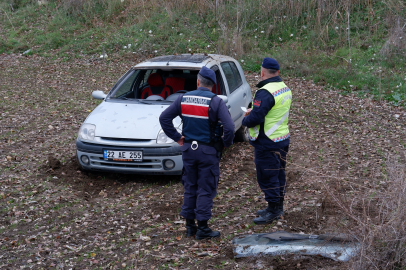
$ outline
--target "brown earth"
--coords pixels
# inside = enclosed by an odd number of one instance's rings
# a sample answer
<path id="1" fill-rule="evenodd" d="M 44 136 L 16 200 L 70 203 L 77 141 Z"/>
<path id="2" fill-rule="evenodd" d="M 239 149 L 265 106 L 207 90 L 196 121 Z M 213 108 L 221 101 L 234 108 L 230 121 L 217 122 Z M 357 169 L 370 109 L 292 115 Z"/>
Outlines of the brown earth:
<path id="1" fill-rule="evenodd" d="M 184 237 L 185 230 L 179 212 L 182 202 L 183 189 L 178 176 L 145 176 L 82 172 L 75 161 L 75 139 L 80 125 L 88 114 L 99 103 L 90 97 L 93 90 L 108 90 L 123 73 L 140 59 L 113 57 L 107 61 L 87 59 L 64 62 L 34 56 L 0 55 L 0 195 L 0 269 L 11 269 L 239 269 L 348 269 L 348 263 L 339 263 L 326 258 L 294 255 L 273 257 L 269 256 L 235 259 L 230 242 L 235 236 L 281 230 L 311 234 L 335 232 L 350 232 L 357 226 L 332 199 L 332 195 L 349 200 L 377 189 L 385 188 L 385 161 L 388 154 L 400 153 L 406 146 L 405 111 L 374 100 L 368 97 L 361 99 L 353 95 L 346 96 L 300 78 L 284 78 L 287 85 L 292 89 L 294 98 L 290 120 L 291 141 L 287 170 L 288 190 L 286 200 L 286 214 L 283 220 L 266 226 L 254 225 L 255 212 L 265 206 L 263 196 L 256 183 L 253 148 L 247 143 L 236 143 L 227 150 L 221 162 L 221 177 L 210 226 L 222 232 L 222 238 L 209 241 L 199 241 Z M 247 79 L 255 90 L 256 74 L 246 74 Z"/>

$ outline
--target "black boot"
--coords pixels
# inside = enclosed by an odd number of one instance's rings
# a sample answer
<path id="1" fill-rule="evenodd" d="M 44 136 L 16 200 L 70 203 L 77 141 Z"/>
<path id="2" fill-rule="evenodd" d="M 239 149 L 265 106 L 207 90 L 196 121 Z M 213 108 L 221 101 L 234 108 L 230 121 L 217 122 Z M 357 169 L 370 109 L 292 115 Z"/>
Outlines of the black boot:
<path id="1" fill-rule="evenodd" d="M 188 237 L 195 236 L 197 231 L 197 227 L 195 223 L 195 220 L 193 219 L 186 219 L 186 229 L 187 229 L 186 233 L 186 237 Z"/>
<path id="2" fill-rule="evenodd" d="M 279 208 L 279 202 L 277 203 L 269 203 L 268 201 L 268 207 L 265 214 L 253 220 L 255 224 L 267 224 L 271 223 L 275 220 L 276 220 L 281 216 Z"/>
<path id="3" fill-rule="evenodd" d="M 271 207 L 270 208 L 268 204 L 268 207 L 264 209 L 260 210 L 259 210 L 255 213 L 260 216 L 262 216 L 266 214 L 266 213 L 270 211 Z M 283 204 L 284 198 L 281 198 L 279 203 L 278 204 L 278 208 L 281 216 L 285 215 L 284 214 L 283 208 Z"/>
<path id="4" fill-rule="evenodd" d="M 284 197 L 280 198 L 280 201 L 278 207 L 280 215 L 280 216 L 284 216 L 283 203 L 284 205 L 284 198 L 282 198 Z"/>
<path id="5" fill-rule="evenodd" d="M 207 221 L 197 221 L 198 225 L 196 236 L 196 240 L 200 240 L 208 238 L 213 238 L 220 237 L 220 232 L 216 231 L 213 231 L 208 227 L 207 222 L 209 221 L 205 220 Z"/>
<path id="6" fill-rule="evenodd" d="M 261 216 L 267 213 L 268 211 L 268 206 L 267 208 L 260 210 L 259 210 L 255 213 L 259 216 Z"/>

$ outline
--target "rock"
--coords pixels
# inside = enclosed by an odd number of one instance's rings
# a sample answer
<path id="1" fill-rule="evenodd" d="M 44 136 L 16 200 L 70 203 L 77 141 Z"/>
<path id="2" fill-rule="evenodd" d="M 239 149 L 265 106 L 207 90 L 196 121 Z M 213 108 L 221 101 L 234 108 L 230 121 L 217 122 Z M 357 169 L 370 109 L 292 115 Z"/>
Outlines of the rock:
<path id="1" fill-rule="evenodd" d="M 48 158 L 48 164 L 51 169 L 56 169 L 60 168 L 61 163 L 59 163 L 61 162 L 52 155 L 49 155 Z"/>
<path id="2" fill-rule="evenodd" d="M 146 242 L 151 241 L 151 238 L 147 236 L 142 236 L 141 234 L 140 239 Z"/>
<path id="3" fill-rule="evenodd" d="M 265 267 L 261 261 L 257 261 L 255 265 L 255 269 L 265 269 Z M 273 269 L 272 265 L 271 268 L 266 268 L 269 269 Z"/>
<path id="4" fill-rule="evenodd" d="M 25 55 L 31 53 L 32 51 L 33 50 L 29 49 L 25 51 L 24 50 L 23 55 Z"/>

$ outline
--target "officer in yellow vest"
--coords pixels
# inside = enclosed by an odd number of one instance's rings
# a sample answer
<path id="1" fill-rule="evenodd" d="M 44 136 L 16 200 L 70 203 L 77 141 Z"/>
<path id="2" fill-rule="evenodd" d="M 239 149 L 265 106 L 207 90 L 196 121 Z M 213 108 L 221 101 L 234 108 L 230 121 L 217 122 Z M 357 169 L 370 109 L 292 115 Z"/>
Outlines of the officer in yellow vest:
<path id="1" fill-rule="evenodd" d="M 248 109 L 242 123 L 244 126 L 249 127 L 250 133 L 250 143 L 255 149 L 255 160 L 258 184 L 265 195 L 265 199 L 268 203 L 268 207 L 256 213 L 260 216 L 254 219 L 254 224 L 266 224 L 271 223 L 283 215 L 283 207 L 284 197 L 286 190 L 286 179 L 285 175 L 286 157 L 289 148 L 290 136 L 288 126 L 288 119 L 290 107 L 292 100 L 292 93 L 279 76 L 279 64 L 275 59 L 269 58 L 265 58 L 262 63 L 261 70 L 261 82 L 257 84 L 258 90 L 255 95 L 252 109 Z"/>

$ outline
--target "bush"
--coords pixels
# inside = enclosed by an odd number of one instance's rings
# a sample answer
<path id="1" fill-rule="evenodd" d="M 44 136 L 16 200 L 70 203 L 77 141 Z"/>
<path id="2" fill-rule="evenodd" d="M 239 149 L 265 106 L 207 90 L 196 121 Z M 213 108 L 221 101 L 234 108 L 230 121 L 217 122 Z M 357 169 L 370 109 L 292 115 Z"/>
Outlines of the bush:
<path id="1" fill-rule="evenodd" d="M 92 21 L 94 17 L 100 17 L 104 19 L 110 19 L 116 16 L 120 13 L 122 9 L 124 4 L 121 0 L 67 0 L 62 2 L 63 4 L 63 9 L 68 16 L 77 17 L 85 21 Z"/>
<path id="2" fill-rule="evenodd" d="M 28 5 L 31 5 L 37 2 L 38 1 L 30 0 L 11 0 L 10 3 L 10 7 L 13 9 L 19 9 L 24 7 Z"/>
<path id="3" fill-rule="evenodd" d="M 388 156 L 386 163 L 386 180 L 377 182 L 371 186 L 381 186 L 382 188 L 369 189 L 365 188 L 359 195 L 351 200 L 346 198 L 337 196 L 338 192 L 328 192 L 333 200 L 344 213 L 347 219 L 352 221 L 350 233 L 354 235 L 361 245 L 359 253 L 351 262 L 351 269 L 361 270 L 368 269 L 405 269 L 406 264 L 406 171 L 405 157 L 395 156 Z"/>

